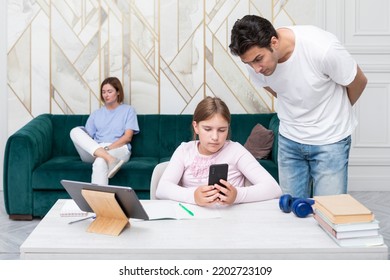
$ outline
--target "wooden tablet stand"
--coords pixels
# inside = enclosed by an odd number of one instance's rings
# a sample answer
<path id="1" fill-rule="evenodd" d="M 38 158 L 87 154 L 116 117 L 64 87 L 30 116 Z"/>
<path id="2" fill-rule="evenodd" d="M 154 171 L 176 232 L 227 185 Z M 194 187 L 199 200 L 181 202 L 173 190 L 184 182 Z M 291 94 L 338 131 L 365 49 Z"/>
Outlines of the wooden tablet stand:
<path id="1" fill-rule="evenodd" d="M 118 236 L 122 231 L 126 227 L 130 226 L 129 220 L 121 208 L 116 199 L 114 193 L 103 192 L 99 191 L 87 190 L 83 189 L 81 192 L 83 196 L 90 206 L 96 215 L 95 219 L 90 225 L 86 231 L 89 232 Z"/>

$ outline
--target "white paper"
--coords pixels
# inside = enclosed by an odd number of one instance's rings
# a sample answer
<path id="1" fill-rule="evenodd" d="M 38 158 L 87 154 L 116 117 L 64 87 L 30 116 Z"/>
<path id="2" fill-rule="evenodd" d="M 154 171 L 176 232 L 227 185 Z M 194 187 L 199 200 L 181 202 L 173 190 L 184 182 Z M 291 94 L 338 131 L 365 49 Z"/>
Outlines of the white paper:
<path id="1" fill-rule="evenodd" d="M 63 217 L 80 217 L 87 216 L 88 212 L 82 211 L 75 202 L 74 200 L 70 199 L 68 201 L 67 199 L 65 203 L 62 207 L 60 212 L 60 216 Z"/>
<path id="2" fill-rule="evenodd" d="M 183 203 L 167 200 L 156 200 L 146 201 L 146 200 L 141 202 L 150 219 L 148 220 L 167 219 L 207 219 L 220 218 L 221 214 L 217 208 L 209 208 L 191 204 Z M 189 210 L 193 215 L 186 211 L 182 206 Z"/>

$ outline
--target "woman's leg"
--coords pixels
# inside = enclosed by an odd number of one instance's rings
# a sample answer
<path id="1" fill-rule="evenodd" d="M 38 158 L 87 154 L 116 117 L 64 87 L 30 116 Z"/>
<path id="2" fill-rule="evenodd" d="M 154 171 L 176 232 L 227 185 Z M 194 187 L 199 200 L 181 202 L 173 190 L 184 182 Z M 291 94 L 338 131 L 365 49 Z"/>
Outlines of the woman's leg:
<path id="1" fill-rule="evenodd" d="M 83 128 L 84 127 L 75 127 L 70 131 L 70 136 L 83 162 L 94 162 L 96 157 L 100 157 L 104 159 L 108 164 L 118 160 L 116 158 L 106 151 L 103 147 L 107 145 L 107 143 L 101 143 L 99 144 L 93 140 Z"/>
<path id="2" fill-rule="evenodd" d="M 108 145 L 111 143 L 101 143 L 99 144 L 93 140 L 83 128 L 84 127 L 75 127 L 70 131 L 70 136 L 83 162 L 93 163 L 92 178 L 92 183 L 108 184 L 108 178 L 112 178 L 116 173 L 124 162 L 129 160 L 130 154 L 126 145 L 120 148 L 111 150 L 112 151 L 106 151 L 103 147 Z"/>
<path id="3" fill-rule="evenodd" d="M 72 140 L 76 149 L 79 154 L 82 161 L 91 163 L 95 161 L 96 156 L 95 158 L 94 154 L 97 149 L 101 147 L 98 143 L 97 143 L 84 131 L 82 127 L 76 127 L 72 129 L 70 133 L 70 137 Z"/>
<path id="4" fill-rule="evenodd" d="M 97 157 L 93 164 L 92 171 L 93 169 L 92 175 L 91 182 L 97 184 L 108 185 L 109 173 L 110 169 L 109 165 L 103 158 Z M 126 145 L 119 148 L 110 150 L 108 152 L 109 154 L 118 159 L 124 161 L 121 163 L 127 162 L 129 159 L 131 154 Z M 110 143 L 106 143 L 103 145 L 107 145 Z"/>

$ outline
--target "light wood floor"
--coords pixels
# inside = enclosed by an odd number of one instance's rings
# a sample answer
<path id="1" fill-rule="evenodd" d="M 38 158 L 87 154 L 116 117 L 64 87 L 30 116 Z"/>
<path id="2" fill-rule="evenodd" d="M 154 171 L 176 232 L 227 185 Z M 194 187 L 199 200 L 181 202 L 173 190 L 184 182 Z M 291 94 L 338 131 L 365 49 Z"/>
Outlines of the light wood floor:
<path id="1" fill-rule="evenodd" d="M 19 259 L 19 247 L 33 230 L 40 221 L 38 218 L 31 221 L 14 221 L 9 219 L 5 211 L 3 193 L 1 190 L 0 193 L 0 260 L 14 260 Z M 380 231 L 383 236 L 388 247 L 390 248 L 390 192 L 350 192 L 353 196 L 373 211 L 376 217 L 380 222 Z"/>

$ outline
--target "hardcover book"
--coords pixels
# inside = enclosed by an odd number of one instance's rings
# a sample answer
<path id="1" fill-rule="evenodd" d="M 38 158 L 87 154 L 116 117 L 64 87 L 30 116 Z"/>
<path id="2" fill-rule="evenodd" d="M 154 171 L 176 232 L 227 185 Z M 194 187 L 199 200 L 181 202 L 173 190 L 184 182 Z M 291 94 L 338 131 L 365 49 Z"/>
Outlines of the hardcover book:
<path id="1" fill-rule="evenodd" d="M 339 231 L 335 230 L 332 226 L 322 219 L 322 218 L 317 211 L 314 215 L 315 220 L 316 220 L 321 227 L 323 229 L 332 235 L 337 239 L 352 238 L 358 237 L 375 236 L 379 235 L 379 230 L 377 227 L 376 229 L 350 230 Z"/>
<path id="2" fill-rule="evenodd" d="M 325 231 L 339 246 L 344 247 L 364 247 L 375 246 L 379 246 L 384 244 L 384 240 L 382 235 L 371 236 L 363 237 L 348 238 L 340 239 L 335 238 L 334 236 L 327 231 Z"/>
<path id="3" fill-rule="evenodd" d="M 314 207 L 315 209 L 319 209 L 331 222 L 337 224 L 346 223 L 365 222 L 369 222 L 374 220 L 374 215 L 371 210 L 370 210 L 349 194 L 338 194 L 340 195 L 316 196 L 314 198 L 315 202 Z"/>
<path id="4" fill-rule="evenodd" d="M 335 231 L 340 232 L 350 231 L 363 230 L 377 230 L 380 228 L 379 223 L 379 221 L 375 219 L 373 221 L 367 222 L 360 222 L 348 223 L 336 224 L 331 222 L 320 210 L 316 209 L 314 214 L 318 216 L 322 219 L 321 220 L 330 225 Z"/>

